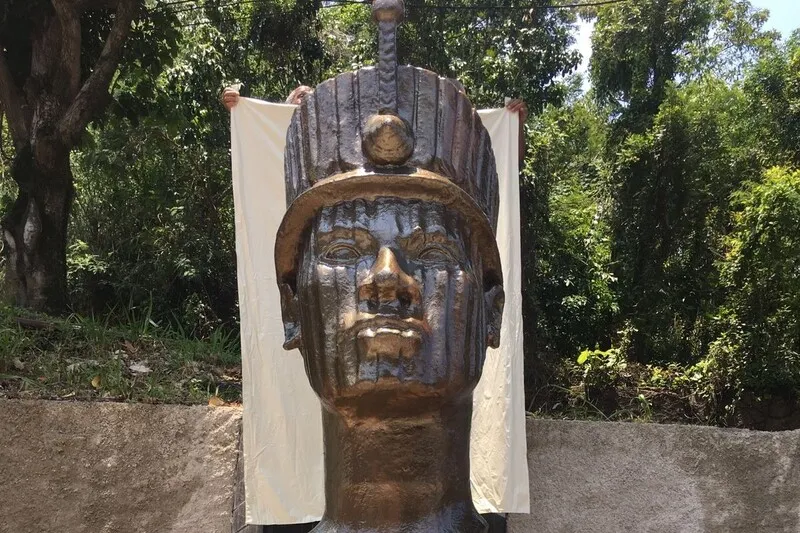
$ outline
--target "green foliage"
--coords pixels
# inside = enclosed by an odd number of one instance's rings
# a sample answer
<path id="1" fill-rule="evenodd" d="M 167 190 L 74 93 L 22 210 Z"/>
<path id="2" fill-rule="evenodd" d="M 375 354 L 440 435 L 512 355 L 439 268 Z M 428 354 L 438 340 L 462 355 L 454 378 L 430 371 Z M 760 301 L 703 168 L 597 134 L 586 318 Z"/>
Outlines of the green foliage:
<path id="1" fill-rule="evenodd" d="M 83 150 L 73 158 L 77 194 L 71 228 L 70 273 L 73 307 L 83 312 L 101 313 L 118 306 L 138 308 L 152 304 L 158 321 L 173 320 L 192 333 L 203 336 L 223 324 L 231 324 L 236 314 L 236 290 L 232 201 L 230 197 L 227 115 L 215 99 L 225 76 L 223 51 L 227 43 L 217 31 L 201 31 L 186 42 L 170 67 L 155 75 L 149 69 L 129 67 L 118 78 L 109 120 L 90 131 Z"/>
<path id="2" fill-rule="evenodd" d="M 610 232 L 604 214 L 608 204 L 604 188 L 608 169 L 602 156 L 606 132 L 606 127 L 596 109 L 586 100 L 581 100 L 566 108 L 549 107 L 533 120 L 528 145 L 531 162 L 522 184 L 524 224 L 522 234 L 523 247 L 534 252 L 523 259 L 526 317 L 536 317 L 537 349 L 545 352 L 574 353 L 584 346 L 609 342 L 608 332 L 617 308 L 615 288 L 616 279 L 611 270 Z"/>
<path id="3" fill-rule="evenodd" d="M 538 370 L 550 381 L 563 379 L 570 396 L 558 405 L 575 405 L 576 398 L 613 419 L 621 412 L 652 413 L 664 408 L 694 421 L 754 425 L 753 419 L 742 415 L 734 420 L 725 414 L 779 392 L 793 401 L 780 409 L 798 412 L 797 324 L 786 317 L 797 311 L 793 300 L 800 292 L 789 272 L 797 271 L 795 239 L 784 236 L 799 218 L 791 207 L 769 207 L 777 218 L 764 223 L 775 229 L 774 256 L 758 264 L 735 255 L 742 247 L 743 202 L 757 205 L 758 187 L 776 188 L 775 177 L 762 179 L 763 170 L 775 164 L 797 166 L 798 35 L 776 48 L 776 34 L 761 30 L 767 15 L 744 0 L 666 0 L 598 8 L 591 70 L 596 106 L 586 119 L 582 101 L 537 117 L 533 137 L 533 191 L 526 218 L 537 230 L 528 245 L 535 249 L 532 303 L 526 309 L 526 319 L 535 316 Z M 555 360 L 582 350 L 581 366 L 553 372 Z M 575 246 L 592 226 L 602 245 Z M 583 320 L 574 313 L 574 303 L 588 303 L 596 295 Z M 775 427 L 797 427 L 790 417 L 777 422 Z M 754 283 L 755 279 L 776 281 L 777 287 Z M 597 133 L 586 142 L 589 123 Z M 543 359 L 541 350 L 561 354 Z M 784 194 L 790 180 L 783 171 Z M 777 309 L 767 313 L 764 299 Z M 604 286 L 590 283 L 592 279 L 607 281 Z M 761 233 L 757 245 L 767 245 Z"/>
<path id="4" fill-rule="evenodd" d="M 635 113 L 648 113 L 657 108 L 664 96 L 668 84 L 674 80 L 679 68 L 679 53 L 686 43 L 699 39 L 710 27 L 711 17 L 708 2 L 664 0 L 656 0 L 649 2 L 629 2 L 600 8 L 592 42 L 591 77 L 596 94 L 600 101 L 618 106 L 627 105 Z"/>
<path id="5" fill-rule="evenodd" d="M 0 212 L 7 212 L 11 208 L 16 197 L 16 186 L 11 174 L 13 162 L 13 144 L 7 121 L 3 115 L 2 109 L 0 109 Z M 6 282 L 6 265 L 5 254 L 0 253 L 0 304 L 12 298 L 12 289 L 7 285 L 11 285 Z"/>
<path id="6" fill-rule="evenodd" d="M 704 7 L 711 14 L 707 33 L 700 35 L 698 39 L 685 43 L 684 48 L 679 55 L 679 76 L 689 82 L 709 74 L 729 82 L 740 79 L 747 68 L 763 54 L 773 49 L 779 37 L 778 31 L 762 29 L 768 18 L 768 10 L 755 8 L 748 0 L 715 0 L 705 3 Z"/>
<path id="7" fill-rule="evenodd" d="M 616 271 L 624 286 L 621 302 L 622 315 L 632 325 L 629 356 L 638 361 L 698 361 L 709 343 L 708 316 L 720 299 L 715 262 L 728 222 L 727 199 L 737 185 L 754 174 L 754 165 L 742 142 L 745 138 L 738 124 L 744 102 L 741 92 L 713 79 L 705 79 L 668 93 L 651 127 L 645 133 L 629 135 L 620 147 L 611 181 L 614 201 L 610 224 L 613 228 Z"/>
<path id="8" fill-rule="evenodd" d="M 758 144 L 762 147 L 761 157 L 764 165 L 777 164 L 800 166 L 800 91 L 800 31 L 796 31 L 792 38 L 780 48 L 765 54 L 751 71 L 746 76 L 744 87 L 749 107 L 748 114 L 752 117 L 751 126 L 758 130 Z"/>
<path id="9" fill-rule="evenodd" d="M 146 0 L 126 42 L 124 57 L 119 70 L 123 76 L 135 71 L 140 75 L 147 72 L 150 77 L 157 76 L 164 65 L 169 63 L 176 52 L 179 35 L 177 19 L 170 10 L 158 8 L 155 0 Z M 0 34 L 11 73 L 19 86 L 30 75 L 32 64 L 31 36 L 44 18 L 54 15 L 52 3 L 45 0 L 7 0 L 0 5 Z M 80 56 L 82 80 L 87 78 L 104 48 L 106 38 L 113 22 L 113 10 L 92 8 L 83 11 L 80 22 L 81 38 Z"/>
<path id="10" fill-rule="evenodd" d="M 656 114 L 662 101 L 667 97 L 668 87 L 677 82 L 690 82 L 711 72 L 726 79 L 735 78 L 758 54 L 772 46 L 777 36 L 774 32 L 761 31 L 767 13 L 754 9 L 748 0 L 656 0 L 648 2 L 626 2 L 600 8 L 592 40 L 591 77 L 596 97 L 602 102 L 614 106 L 614 110 L 624 118 L 623 124 L 634 131 L 640 131 L 649 125 L 649 119 Z"/>
<path id="11" fill-rule="evenodd" d="M 549 397 L 549 402 L 537 406 L 536 414 L 543 416 L 621 421 L 641 421 L 699 423 L 706 424 L 718 422 L 709 406 L 711 402 L 709 373 L 705 371 L 706 364 L 687 366 L 672 363 L 666 366 L 646 365 L 627 360 L 620 349 L 614 348 L 607 350 L 583 350 L 576 359 L 572 358 L 564 362 L 557 377 L 549 387 L 552 392 Z"/>
<path id="12" fill-rule="evenodd" d="M 627 363 L 618 348 L 612 348 L 608 350 L 585 350 L 580 353 L 577 359 L 577 364 L 583 368 L 583 382 L 585 387 L 589 389 L 596 388 L 607 388 L 615 386 L 621 375 L 627 368 Z"/>
<path id="13" fill-rule="evenodd" d="M 733 231 L 726 239 L 726 255 L 721 262 L 722 282 L 728 290 L 725 304 L 721 307 L 719 319 L 725 326 L 709 352 L 720 380 L 720 394 L 733 397 L 734 405 L 748 395 L 758 398 L 781 396 L 796 397 L 800 392 L 800 233 L 796 230 L 800 215 L 800 171 L 777 167 L 767 171 L 762 181 L 747 183 L 734 197 L 736 210 Z"/>
<path id="14" fill-rule="evenodd" d="M 556 77 L 567 75 L 577 67 L 579 60 L 577 51 L 568 49 L 572 39 L 570 30 L 575 19 L 573 14 L 565 10 L 532 9 L 528 11 L 515 11 L 502 8 L 510 6 L 530 5 L 523 0 L 500 0 L 492 3 L 497 9 L 467 9 L 475 5 L 487 5 L 481 0 L 460 0 L 457 4 L 463 8 L 446 10 L 424 9 L 411 9 L 408 18 L 401 31 L 402 42 L 413 43 L 413 48 L 401 51 L 404 61 L 434 70 L 442 75 L 458 78 L 465 86 L 474 104 L 480 107 L 501 105 L 505 96 L 524 98 L 532 112 L 540 111 L 548 103 L 561 103 L 566 95 L 564 85 L 553 82 Z"/>

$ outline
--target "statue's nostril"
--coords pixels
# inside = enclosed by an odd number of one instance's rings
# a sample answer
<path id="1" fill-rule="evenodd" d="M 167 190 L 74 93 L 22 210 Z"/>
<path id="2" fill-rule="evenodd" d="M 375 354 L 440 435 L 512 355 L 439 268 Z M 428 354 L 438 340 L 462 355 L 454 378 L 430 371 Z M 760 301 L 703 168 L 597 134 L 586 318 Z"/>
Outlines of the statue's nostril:
<path id="1" fill-rule="evenodd" d="M 398 294 L 398 299 L 399 303 L 402 308 L 406 308 L 410 307 L 411 303 L 411 299 L 409 295 L 403 293 L 399 295 Z"/>

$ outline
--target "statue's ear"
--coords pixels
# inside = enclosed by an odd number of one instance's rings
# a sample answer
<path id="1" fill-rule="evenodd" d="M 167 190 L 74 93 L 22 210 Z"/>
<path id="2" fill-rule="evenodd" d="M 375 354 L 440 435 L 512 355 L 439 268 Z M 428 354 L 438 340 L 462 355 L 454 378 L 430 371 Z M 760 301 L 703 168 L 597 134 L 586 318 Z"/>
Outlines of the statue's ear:
<path id="1" fill-rule="evenodd" d="M 504 305 L 505 301 L 505 296 L 502 284 L 497 283 L 491 285 L 484 293 L 486 313 L 486 340 L 487 346 L 494 348 L 498 348 L 500 344 L 500 335 Z"/>
<path id="2" fill-rule="evenodd" d="M 290 350 L 302 347 L 302 339 L 299 310 L 299 304 L 297 295 L 295 291 L 289 283 L 280 283 L 279 287 L 280 293 L 282 317 L 283 321 L 285 337 L 285 341 L 283 345 L 284 349 Z"/>

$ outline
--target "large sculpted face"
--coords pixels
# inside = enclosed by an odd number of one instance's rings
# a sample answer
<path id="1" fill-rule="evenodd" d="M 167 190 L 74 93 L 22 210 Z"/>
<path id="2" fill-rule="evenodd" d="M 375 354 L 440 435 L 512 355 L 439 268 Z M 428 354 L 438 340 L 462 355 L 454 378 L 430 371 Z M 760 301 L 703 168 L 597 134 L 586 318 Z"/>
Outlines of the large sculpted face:
<path id="1" fill-rule="evenodd" d="M 374 201 L 354 200 L 323 209 L 314 219 L 305 247 L 294 290 L 284 290 L 284 311 L 288 344 L 300 347 L 312 387 L 331 410 L 357 406 L 361 413 L 372 405 L 383 415 L 430 407 L 470 394 L 480 378 L 487 344 L 497 345 L 503 302 L 502 288 L 494 283 L 484 287 L 479 243 L 470 242 L 469 224 L 457 213 L 437 203 L 386 198 Z M 366 395 L 375 403 L 362 401 Z"/>

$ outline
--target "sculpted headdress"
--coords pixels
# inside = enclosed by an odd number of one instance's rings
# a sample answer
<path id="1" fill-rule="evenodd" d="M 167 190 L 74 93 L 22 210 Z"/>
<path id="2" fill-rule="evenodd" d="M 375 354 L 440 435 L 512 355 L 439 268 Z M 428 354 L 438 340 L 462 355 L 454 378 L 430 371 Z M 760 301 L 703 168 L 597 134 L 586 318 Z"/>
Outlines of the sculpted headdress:
<path id="1" fill-rule="evenodd" d="M 375 0 L 372 9 L 380 33 L 378 66 L 341 74 L 318 85 L 312 94 L 306 96 L 294 114 L 287 135 L 285 166 L 287 210 L 277 235 L 275 258 L 279 283 L 290 283 L 295 277 L 304 234 L 320 209 L 348 200 L 392 197 L 435 201 L 464 214 L 471 232 L 471 240 L 482 252 L 485 281 L 502 282 L 502 273 L 495 235 L 498 211 L 498 179 L 489 135 L 460 84 L 421 68 L 397 65 L 396 30 L 404 15 L 403 0 Z"/>

